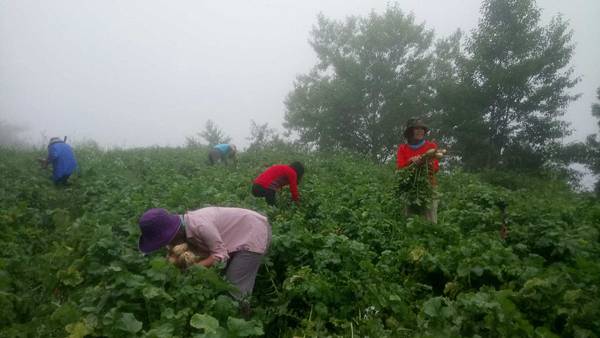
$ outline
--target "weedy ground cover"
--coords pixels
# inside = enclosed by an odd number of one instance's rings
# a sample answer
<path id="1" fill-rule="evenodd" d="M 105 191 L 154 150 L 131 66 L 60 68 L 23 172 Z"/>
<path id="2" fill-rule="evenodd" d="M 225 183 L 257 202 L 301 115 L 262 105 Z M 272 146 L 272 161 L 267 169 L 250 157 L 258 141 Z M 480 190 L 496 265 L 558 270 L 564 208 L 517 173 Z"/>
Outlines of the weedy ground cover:
<path id="1" fill-rule="evenodd" d="M 560 336 L 597 337 L 600 331 L 600 206 L 597 200 L 570 192 L 562 182 L 514 178 L 528 184 L 488 184 L 477 175 L 458 172 L 440 174 L 439 223 L 435 225 L 419 218 L 404 218 L 398 211 L 393 166 L 374 164 L 365 159 L 347 154 L 303 154 L 272 150 L 242 154 L 238 167 L 207 166 L 205 149 L 152 148 L 104 151 L 93 148 L 75 149 L 82 169 L 67 188 L 56 188 L 34 162 L 43 152 L 0 149 L 0 244 L 0 337 L 167 337 L 312 336 L 429 337 L 436 336 L 545 337 Z M 273 228 L 272 246 L 258 277 L 252 302 L 254 311 L 251 318 L 241 319 L 236 303 L 226 295 L 230 287 L 217 270 L 195 267 L 183 272 L 166 262 L 164 251 L 143 257 L 137 250 L 137 219 L 146 208 L 163 207 L 177 213 L 207 205 L 237 206 L 253 209 L 268 215 Z M 251 179 L 270 164 L 288 162 L 297 158 L 308 168 L 301 186 L 302 206 L 291 204 L 287 190 L 280 194 L 277 209 L 250 195 Z M 502 239 L 498 232 L 503 223 L 508 223 L 509 237 Z M 507 205 L 504 215 L 498 205 Z"/>

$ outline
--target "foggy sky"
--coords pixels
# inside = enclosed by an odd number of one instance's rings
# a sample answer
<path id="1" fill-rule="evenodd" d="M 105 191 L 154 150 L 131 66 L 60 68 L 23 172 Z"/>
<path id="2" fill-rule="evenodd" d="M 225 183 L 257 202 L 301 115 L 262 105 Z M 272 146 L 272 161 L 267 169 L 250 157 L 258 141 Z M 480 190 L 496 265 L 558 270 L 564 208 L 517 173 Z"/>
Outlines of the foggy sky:
<path id="1" fill-rule="evenodd" d="M 331 0 L 189 1 L 66 1 L 0 0 L 0 120 L 27 127 L 26 138 L 39 144 L 43 134 L 47 137 L 68 135 L 71 140 L 93 139 L 106 146 L 183 145 L 185 138 L 203 129 L 206 119 L 212 119 L 239 145 L 246 145 L 251 119 L 281 129 L 285 109 L 283 101 L 292 88 L 295 76 L 308 72 L 316 62 L 316 55 L 308 44 L 309 34 L 319 12 L 330 18 L 342 19 L 350 15 L 366 15 L 373 9 L 382 13 L 388 1 Z M 570 106 L 565 119 L 571 121 L 575 134 L 567 140 L 582 140 L 597 129 L 590 108 L 600 83 L 600 24 L 600 0 L 538 0 L 545 22 L 560 12 L 569 20 L 577 47 L 572 61 L 576 75 L 582 76 L 582 82 L 571 92 L 583 94 L 581 98 Z M 435 31 L 437 38 L 446 36 L 458 29 L 468 32 L 476 27 L 479 17 L 479 0 L 406 0 L 397 2 L 406 13 L 413 12 L 417 20 Z"/>

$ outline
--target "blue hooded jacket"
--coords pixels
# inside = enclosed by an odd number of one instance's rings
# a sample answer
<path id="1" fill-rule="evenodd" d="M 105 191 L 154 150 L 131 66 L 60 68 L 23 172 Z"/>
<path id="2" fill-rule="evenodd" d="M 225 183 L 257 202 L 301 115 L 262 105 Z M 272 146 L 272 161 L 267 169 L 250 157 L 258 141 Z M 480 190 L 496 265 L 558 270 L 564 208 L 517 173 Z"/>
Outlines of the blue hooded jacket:
<path id="1" fill-rule="evenodd" d="M 58 142 L 52 144 L 48 146 L 48 161 L 52 164 L 53 170 L 53 181 L 57 181 L 65 176 L 70 176 L 74 172 L 77 167 L 77 163 L 73 152 L 71 147 L 67 144 L 63 142 Z"/>

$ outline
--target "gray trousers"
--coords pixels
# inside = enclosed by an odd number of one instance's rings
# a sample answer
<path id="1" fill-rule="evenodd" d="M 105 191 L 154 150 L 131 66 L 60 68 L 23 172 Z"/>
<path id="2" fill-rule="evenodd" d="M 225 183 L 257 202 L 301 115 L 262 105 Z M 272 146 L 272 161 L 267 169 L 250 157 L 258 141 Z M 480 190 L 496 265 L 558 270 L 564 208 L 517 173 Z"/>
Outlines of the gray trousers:
<path id="1" fill-rule="evenodd" d="M 437 224 L 437 210 L 439 201 L 436 199 L 431 200 L 431 204 L 422 210 L 409 206 L 405 207 L 405 216 L 419 215 L 423 216 L 432 223 Z"/>
<path id="2" fill-rule="evenodd" d="M 225 161 L 225 156 L 222 155 L 221 152 L 216 149 L 212 149 L 209 151 L 208 158 L 209 164 L 213 165 L 214 164 L 217 162 L 222 161 L 220 160 Z"/>
<path id="3" fill-rule="evenodd" d="M 233 284 L 238 290 L 231 292 L 231 294 L 235 299 L 239 300 L 251 294 L 255 283 L 256 276 L 262 260 L 263 254 L 256 253 L 248 251 L 239 251 L 231 254 L 226 269 L 225 273 L 227 280 Z"/>

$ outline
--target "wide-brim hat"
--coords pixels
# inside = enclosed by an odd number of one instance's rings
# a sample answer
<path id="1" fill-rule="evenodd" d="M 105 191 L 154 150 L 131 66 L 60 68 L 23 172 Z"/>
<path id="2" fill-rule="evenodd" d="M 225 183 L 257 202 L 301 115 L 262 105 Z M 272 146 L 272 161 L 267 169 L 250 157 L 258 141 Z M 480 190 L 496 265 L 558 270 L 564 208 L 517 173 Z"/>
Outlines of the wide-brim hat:
<path id="1" fill-rule="evenodd" d="M 139 225 L 141 232 L 138 245 L 141 252 L 148 253 L 157 250 L 171 242 L 177 233 L 180 227 L 180 219 L 178 215 L 174 214 L 170 214 L 167 210 L 160 208 L 154 208 L 147 211 L 142 215 L 139 221 Z"/>
<path id="2" fill-rule="evenodd" d="M 412 129 L 416 128 L 420 128 L 424 129 L 426 134 L 429 130 L 429 129 L 422 119 L 418 118 L 412 118 L 407 121 L 405 130 L 404 131 L 404 137 L 408 139 L 410 137 L 410 133 Z"/>

